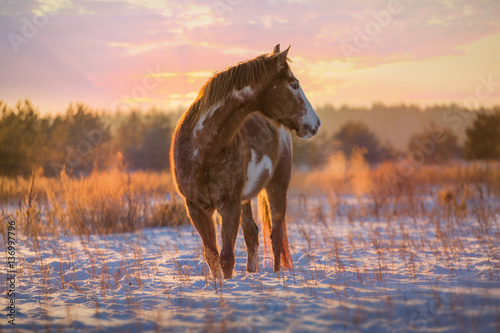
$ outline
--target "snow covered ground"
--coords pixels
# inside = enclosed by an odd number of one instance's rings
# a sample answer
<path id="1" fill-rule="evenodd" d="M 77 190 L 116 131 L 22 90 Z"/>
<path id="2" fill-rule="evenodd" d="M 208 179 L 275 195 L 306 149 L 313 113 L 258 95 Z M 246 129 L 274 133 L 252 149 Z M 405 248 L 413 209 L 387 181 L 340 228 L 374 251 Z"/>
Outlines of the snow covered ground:
<path id="1" fill-rule="evenodd" d="M 295 270 L 277 274 L 272 272 L 271 262 L 261 243 L 260 273 L 247 274 L 245 270 L 246 252 L 241 232 L 237 240 L 235 276 L 216 288 L 203 258 L 200 238 L 192 227 L 144 229 L 135 233 L 91 236 L 43 237 L 37 244 L 33 238 L 19 236 L 17 247 L 16 326 L 7 325 L 7 308 L 1 322 L 2 330 L 15 328 L 19 332 L 45 331 L 50 332 L 112 331 L 133 332 L 259 332 L 263 331 L 316 332 L 344 331 L 393 332 L 498 332 L 500 328 L 500 272 L 499 215 L 482 220 L 472 213 L 459 217 L 453 215 L 391 216 L 356 218 L 356 210 L 366 209 L 365 205 L 351 199 L 335 213 L 325 197 L 309 203 L 305 209 L 298 208 L 302 203 L 291 198 L 289 213 L 289 235 Z M 7 276 L 2 269 L 1 294 L 6 296 Z M 348 218 L 349 214 L 339 214 L 340 209 L 352 209 L 354 218 Z"/>

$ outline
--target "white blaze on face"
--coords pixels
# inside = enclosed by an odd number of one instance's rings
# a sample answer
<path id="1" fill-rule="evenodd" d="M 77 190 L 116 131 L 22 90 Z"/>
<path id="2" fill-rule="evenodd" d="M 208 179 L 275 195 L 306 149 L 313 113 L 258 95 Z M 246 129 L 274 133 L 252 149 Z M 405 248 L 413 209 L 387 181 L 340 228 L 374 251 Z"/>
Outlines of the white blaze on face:
<path id="1" fill-rule="evenodd" d="M 218 102 L 209 109 L 199 120 L 196 127 L 194 129 L 194 136 L 196 137 L 198 132 L 202 130 L 204 127 L 204 123 L 207 118 L 211 117 L 216 110 L 219 109 L 222 104 L 221 102 Z"/>
<path id="2" fill-rule="evenodd" d="M 302 98 L 305 103 L 307 110 L 307 114 L 311 113 L 315 115 L 315 113 L 312 107 L 312 106 L 305 95 L 300 85 L 299 86 L 299 90 Z"/>
<path id="3" fill-rule="evenodd" d="M 299 84 L 299 88 L 301 96 L 305 104 L 306 108 L 306 113 L 302 118 L 302 123 L 308 125 L 312 128 L 316 129 L 318 125 L 319 118 L 312 107 L 312 106 L 305 95 L 300 85 Z M 306 134 L 308 135 L 303 138 L 308 138 L 312 137 L 312 134 Z"/>
<path id="4" fill-rule="evenodd" d="M 248 165 L 247 170 L 247 180 L 245 183 L 243 190 L 243 196 L 248 196 L 251 194 L 265 170 L 271 175 L 273 166 L 271 159 L 266 155 L 263 156 L 261 160 L 257 163 L 257 156 L 256 152 L 252 149 L 252 158 Z"/>

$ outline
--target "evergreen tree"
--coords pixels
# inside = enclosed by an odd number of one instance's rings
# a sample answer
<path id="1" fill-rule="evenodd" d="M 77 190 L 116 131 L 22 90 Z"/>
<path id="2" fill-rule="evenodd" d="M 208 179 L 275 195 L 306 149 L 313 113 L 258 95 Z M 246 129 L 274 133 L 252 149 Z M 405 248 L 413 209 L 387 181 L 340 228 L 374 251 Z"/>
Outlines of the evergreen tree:
<path id="1" fill-rule="evenodd" d="M 433 122 L 421 132 L 413 135 L 408 142 L 408 149 L 410 152 L 419 151 L 424 155 L 423 162 L 426 163 L 443 163 L 453 158 L 457 158 L 461 157 L 461 150 L 457 142 L 458 141 L 457 137 L 451 128 L 442 128 L 438 127 Z"/>
<path id="2" fill-rule="evenodd" d="M 500 158 L 500 110 L 497 109 L 496 111 L 490 114 L 485 112 L 478 113 L 476 118 L 475 118 L 471 127 L 467 128 L 466 132 L 465 153 L 467 159 L 496 159 Z"/>
<path id="3" fill-rule="evenodd" d="M 333 139 L 336 143 L 338 148 L 348 157 L 350 156 L 354 148 L 357 147 L 366 149 L 365 159 L 370 163 L 377 163 L 387 159 L 390 159 L 394 157 L 395 153 L 389 144 L 382 145 L 376 135 L 369 129 L 367 125 L 360 121 L 350 121 L 341 127 L 339 131 L 333 135 Z"/>

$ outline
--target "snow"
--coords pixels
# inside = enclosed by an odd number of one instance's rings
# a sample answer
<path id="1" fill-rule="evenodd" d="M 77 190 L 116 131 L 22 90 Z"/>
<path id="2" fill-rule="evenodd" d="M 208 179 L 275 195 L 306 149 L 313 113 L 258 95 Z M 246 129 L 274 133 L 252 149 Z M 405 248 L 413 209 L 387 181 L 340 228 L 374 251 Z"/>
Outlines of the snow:
<path id="1" fill-rule="evenodd" d="M 246 273 L 246 253 L 241 231 L 236 244 L 236 264 L 234 278 L 216 286 L 204 261 L 201 241 L 193 227 L 143 229 L 134 233 L 108 235 L 41 237 L 37 246 L 31 237 L 21 237 L 18 247 L 17 315 L 15 329 L 19 332 L 44 331 L 127 331 L 204 332 L 209 331 L 262 332 L 303 332 L 360 331 L 377 332 L 468 331 L 491 332 L 500 330 L 500 263 L 498 242 L 485 242 L 486 237 L 498 238 L 498 214 L 489 228 L 489 233 L 478 238 L 478 232 L 483 226 L 472 216 L 463 217 L 456 237 L 440 239 L 435 223 L 424 218 L 406 217 L 350 220 L 344 216 L 335 218 L 326 198 L 310 199 L 307 208 L 302 208 L 293 196 L 289 200 L 289 237 L 295 271 L 273 273 L 269 254 L 260 249 L 260 273 Z M 344 209 L 351 205 L 359 208 L 366 199 L 346 198 Z M 6 275 L 2 272 L 2 294 L 5 295 Z M 1 329 L 12 328 L 4 316 Z M 448 222 L 443 220 L 440 225 L 445 228 Z"/>

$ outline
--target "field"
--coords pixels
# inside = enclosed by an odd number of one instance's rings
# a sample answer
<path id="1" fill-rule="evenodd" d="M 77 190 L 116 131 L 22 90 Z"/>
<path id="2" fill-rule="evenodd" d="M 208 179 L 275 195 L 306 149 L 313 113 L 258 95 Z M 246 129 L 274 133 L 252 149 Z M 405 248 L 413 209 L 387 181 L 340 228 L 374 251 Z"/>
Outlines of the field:
<path id="1" fill-rule="evenodd" d="M 0 329 L 21 332 L 45 331 L 204 332 L 244 332 L 277 331 L 303 332 L 358 331 L 381 332 L 500 332 L 500 167 L 498 163 L 458 163 L 436 166 L 419 166 L 405 173 L 392 162 L 370 169 L 359 155 L 348 160 L 335 155 L 324 170 L 295 173 L 289 190 L 288 229 L 294 269 L 277 274 L 272 272 L 271 260 L 261 241 L 260 272 L 251 274 L 245 272 L 246 252 L 241 232 L 237 239 L 235 277 L 215 285 L 205 262 L 199 237 L 187 220 L 181 203 L 174 193 L 169 174 L 139 172 L 128 175 L 119 165 L 109 172 L 96 172 L 83 179 L 70 178 L 64 172 L 60 179 L 43 178 L 35 171 L 31 179 L 0 179 L 0 197 L 3 233 L 2 246 L 7 249 L 8 221 L 15 221 L 15 248 L 17 275 L 15 281 L 15 326 L 8 325 L 7 308 Z M 1 294 L 6 295 L 10 285 L 2 267 Z"/>

